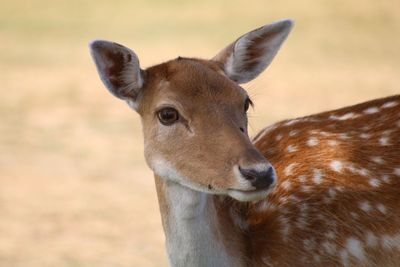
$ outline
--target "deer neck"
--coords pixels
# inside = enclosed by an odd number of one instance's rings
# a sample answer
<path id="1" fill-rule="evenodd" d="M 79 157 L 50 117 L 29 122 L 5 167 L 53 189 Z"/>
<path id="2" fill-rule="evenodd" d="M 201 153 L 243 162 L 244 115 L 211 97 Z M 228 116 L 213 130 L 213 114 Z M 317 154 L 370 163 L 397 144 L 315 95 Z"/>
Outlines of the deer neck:
<path id="1" fill-rule="evenodd" d="M 226 216 L 229 212 L 220 212 L 219 208 L 216 204 L 215 196 L 208 194 L 192 190 L 177 183 L 165 180 L 155 176 L 156 185 L 162 219 L 163 226 L 166 237 L 166 244 L 169 260 L 171 266 L 243 266 L 240 253 L 241 251 L 239 242 L 231 242 L 240 239 L 231 236 L 236 232 L 232 229 L 234 222 Z M 230 232 L 229 241 L 223 232 Z M 241 231 L 236 231 L 239 235 Z"/>

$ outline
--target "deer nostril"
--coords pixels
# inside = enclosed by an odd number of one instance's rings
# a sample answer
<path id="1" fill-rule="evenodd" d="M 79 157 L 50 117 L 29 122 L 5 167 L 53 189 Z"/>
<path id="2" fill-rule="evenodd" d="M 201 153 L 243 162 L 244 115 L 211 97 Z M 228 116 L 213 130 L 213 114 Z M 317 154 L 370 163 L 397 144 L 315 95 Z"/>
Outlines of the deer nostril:
<path id="1" fill-rule="evenodd" d="M 242 169 L 239 165 L 239 170 L 243 177 L 247 180 L 251 181 L 251 182 L 256 180 L 257 178 L 257 172 L 253 170 L 249 169 Z"/>
<path id="2" fill-rule="evenodd" d="M 274 173 L 273 167 L 269 167 L 265 174 L 265 176 L 270 177 L 271 177 L 275 174 Z"/>
<path id="3" fill-rule="evenodd" d="M 275 178 L 275 174 L 272 166 L 265 170 L 260 171 L 253 169 L 244 169 L 239 166 L 239 170 L 243 177 L 247 180 L 257 189 L 265 189 L 269 187 L 274 182 Z"/>

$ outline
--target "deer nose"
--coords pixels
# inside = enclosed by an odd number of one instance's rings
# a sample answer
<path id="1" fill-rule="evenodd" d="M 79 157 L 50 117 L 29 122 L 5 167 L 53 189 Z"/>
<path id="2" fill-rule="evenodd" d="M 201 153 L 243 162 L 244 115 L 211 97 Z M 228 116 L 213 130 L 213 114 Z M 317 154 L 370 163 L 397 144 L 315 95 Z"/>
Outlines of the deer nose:
<path id="1" fill-rule="evenodd" d="M 273 167 L 271 166 L 268 167 L 264 169 L 260 170 L 249 168 L 243 168 L 239 166 L 239 170 L 242 176 L 251 183 L 251 185 L 255 187 L 257 190 L 262 189 L 266 189 L 276 182 L 276 175 Z"/>

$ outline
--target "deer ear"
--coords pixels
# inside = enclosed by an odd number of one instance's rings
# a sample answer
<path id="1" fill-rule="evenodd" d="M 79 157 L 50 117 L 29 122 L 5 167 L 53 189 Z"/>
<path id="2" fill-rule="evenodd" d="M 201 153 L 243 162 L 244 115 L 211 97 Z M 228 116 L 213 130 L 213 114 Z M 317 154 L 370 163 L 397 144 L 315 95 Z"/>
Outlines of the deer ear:
<path id="1" fill-rule="evenodd" d="M 212 60 L 218 62 L 223 66 L 223 70 L 229 78 L 238 83 L 246 83 L 258 76 L 272 61 L 280 47 L 287 37 L 293 26 L 293 21 L 289 20 L 283 20 L 259 28 L 243 35 L 216 55 Z"/>
<path id="2" fill-rule="evenodd" d="M 100 77 L 107 89 L 114 95 L 119 98 L 127 101 L 129 105 L 135 109 L 137 109 L 137 100 L 144 82 L 143 77 L 143 71 L 140 69 L 139 60 L 135 53 L 131 50 L 119 44 L 112 42 L 100 40 L 94 40 L 90 45 L 91 54 L 96 65 Z"/>

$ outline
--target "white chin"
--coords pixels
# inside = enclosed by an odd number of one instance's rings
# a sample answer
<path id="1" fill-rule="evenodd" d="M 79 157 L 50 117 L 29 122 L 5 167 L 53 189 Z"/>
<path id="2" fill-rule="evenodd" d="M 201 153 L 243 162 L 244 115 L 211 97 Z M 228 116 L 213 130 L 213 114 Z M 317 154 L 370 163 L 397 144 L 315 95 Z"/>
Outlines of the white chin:
<path id="1" fill-rule="evenodd" d="M 228 190 L 227 194 L 231 197 L 239 201 L 246 202 L 253 201 L 257 201 L 261 200 L 266 199 L 271 190 L 271 188 L 268 188 L 268 189 L 256 191 L 250 191 L 234 190 L 232 189 Z"/>

